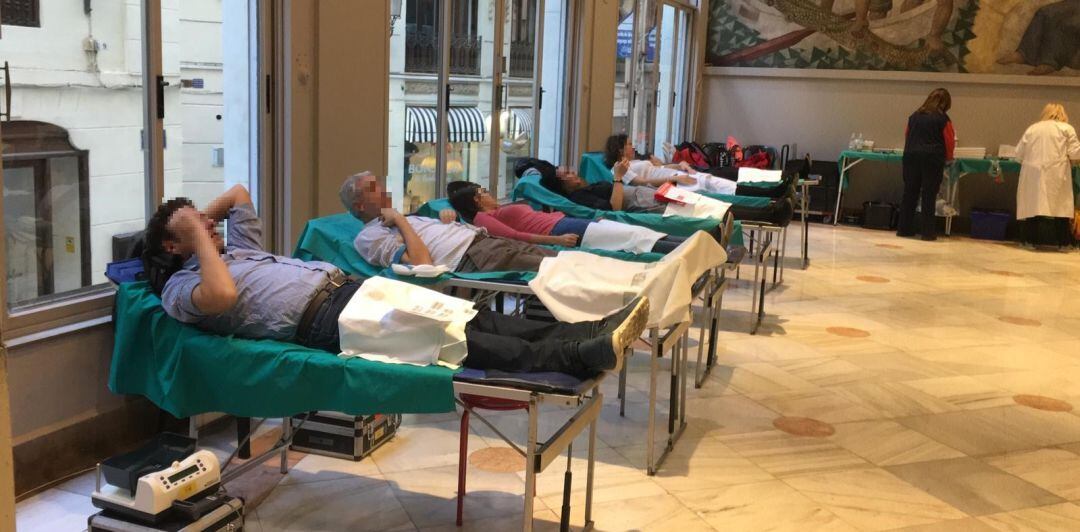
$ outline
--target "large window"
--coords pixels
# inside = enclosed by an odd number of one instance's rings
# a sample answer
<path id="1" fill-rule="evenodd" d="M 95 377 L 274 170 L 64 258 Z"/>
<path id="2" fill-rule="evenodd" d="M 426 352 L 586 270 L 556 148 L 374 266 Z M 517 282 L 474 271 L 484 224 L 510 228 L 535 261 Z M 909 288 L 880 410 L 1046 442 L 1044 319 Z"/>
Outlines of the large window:
<path id="1" fill-rule="evenodd" d="M 40 12 L 39 0 L 2 0 L 0 3 L 0 12 L 3 16 L 2 24 L 7 25 L 31 27 L 36 27 L 40 26 Z"/>
<path id="2" fill-rule="evenodd" d="M 393 27 L 390 50 L 389 165 L 387 184 L 398 209 L 410 212 L 429 200 L 443 196 L 446 182 L 466 179 L 497 191 L 500 196 L 508 195 L 513 184 L 512 170 L 516 159 L 538 153 L 537 118 L 540 102 L 541 66 L 537 60 L 539 26 L 542 14 L 539 0 L 449 0 L 445 3 L 423 0 L 406 0 Z M 562 54 L 562 43 L 555 42 L 551 52 Z M 555 14 L 564 12 L 558 0 L 553 1 Z M 558 23 L 553 29 L 558 36 L 564 24 Z"/>
<path id="3" fill-rule="evenodd" d="M 4 0 L 1 13 L 4 30 L 0 45 L 0 64 L 6 61 L 10 71 L 1 88 L 11 98 L 1 111 L 0 139 L 3 143 L 3 216 L 6 303 L 4 311 L 6 328 L 17 327 L 37 315 L 63 316 L 68 302 L 86 303 L 87 297 L 106 292 L 105 266 L 128 253 L 133 234 L 144 228 L 148 214 L 164 197 L 187 196 L 201 207 L 232 183 L 242 183 L 257 192 L 259 134 L 254 110 L 258 108 L 257 0 L 163 0 L 96 2 L 24 2 Z M 41 27 L 12 27 L 13 5 L 33 7 Z"/>

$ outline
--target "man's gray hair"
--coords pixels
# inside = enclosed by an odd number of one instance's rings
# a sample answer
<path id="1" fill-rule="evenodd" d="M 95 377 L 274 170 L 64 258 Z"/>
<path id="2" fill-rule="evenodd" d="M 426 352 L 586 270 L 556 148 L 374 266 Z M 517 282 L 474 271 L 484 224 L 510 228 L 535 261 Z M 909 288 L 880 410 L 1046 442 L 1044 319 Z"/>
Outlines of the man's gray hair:
<path id="1" fill-rule="evenodd" d="M 362 190 L 359 186 L 360 181 L 365 177 L 372 176 L 371 172 L 365 171 L 350 176 L 345 179 L 339 190 L 339 197 L 345 210 L 354 216 L 359 218 L 360 214 L 356 209 L 356 204 L 360 194 L 362 194 Z"/>

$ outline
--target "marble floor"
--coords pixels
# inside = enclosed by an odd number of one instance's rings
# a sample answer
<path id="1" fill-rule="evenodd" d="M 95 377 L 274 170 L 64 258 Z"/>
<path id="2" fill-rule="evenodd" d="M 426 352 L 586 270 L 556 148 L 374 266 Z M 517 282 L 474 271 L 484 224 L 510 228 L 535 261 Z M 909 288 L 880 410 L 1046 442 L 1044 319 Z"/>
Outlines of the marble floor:
<path id="1" fill-rule="evenodd" d="M 658 475 L 644 474 L 648 358 L 631 359 L 626 418 L 618 416 L 614 378 L 608 379 L 597 445 L 594 517 L 598 530 L 837 530 L 989 531 L 996 530 L 1080 530 L 1080 410 L 1080 312 L 1080 253 L 1033 252 L 1014 246 L 955 237 L 933 243 L 897 238 L 881 231 L 813 226 L 810 269 L 798 270 L 792 258 L 783 284 L 768 293 L 766 322 L 757 336 L 749 336 L 749 291 L 745 283 L 733 287 L 725 297 L 718 365 L 702 388 L 688 392 L 688 429 Z M 458 425 L 457 414 L 409 416 L 393 441 L 359 463 L 305 455 L 257 507 L 248 509 L 248 530 L 454 530 Z M 524 465 L 489 428 L 472 423 L 464 530 L 502 531 L 521 527 Z M 93 482 L 84 476 L 18 503 L 19 531 L 82 530 L 92 509 L 87 496 Z M 534 518 L 537 530 L 557 530 L 565 465 L 560 459 L 539 477 Z M 584 439 L 574 445 L 573 525 L 581 523 L 584 497 Z M 501 432 L 523 436 L 523 417 L 507 413 L 491 417 Z M 552 410 L 540 429 L 551 432 L 564 414 Z M 793 233 L 788 247 L 794 256 L 798 240 Z"/>

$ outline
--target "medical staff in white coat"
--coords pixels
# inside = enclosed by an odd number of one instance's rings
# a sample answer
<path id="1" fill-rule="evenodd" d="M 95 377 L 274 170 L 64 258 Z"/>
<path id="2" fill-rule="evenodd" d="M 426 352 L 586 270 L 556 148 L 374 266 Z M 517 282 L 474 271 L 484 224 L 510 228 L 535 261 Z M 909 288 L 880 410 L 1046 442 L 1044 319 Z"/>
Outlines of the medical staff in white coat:
<path id="1" fill-rule="evenodd" d="M 1017 195 L 1017 219 L 1021 221 L 1021 239 L 1024 244 L 1064 246 L 1072 243 L 1070 226 L 1075 213 L 1070 160 L 1080 160 L 1080 141 L 1074 128 L 1070 125 L 1064 108 L 1061 104 L 1051 103 L 1044 108 L 1040 121 L 1030 126 L 1017 146 L 1017 157 L 1022 164 Z"/>

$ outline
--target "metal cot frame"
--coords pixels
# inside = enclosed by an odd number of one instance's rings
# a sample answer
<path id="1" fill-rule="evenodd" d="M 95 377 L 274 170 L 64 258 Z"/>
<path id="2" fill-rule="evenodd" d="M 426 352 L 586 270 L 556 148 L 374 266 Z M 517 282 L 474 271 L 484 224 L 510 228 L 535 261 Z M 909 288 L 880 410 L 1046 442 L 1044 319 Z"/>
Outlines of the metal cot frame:
<path id="1" fill-rule="evenodd" d="M 685 429 L 686 423 L 685 414 L 687 347 L 687 339 L 690 322 L 682 322 L 662 331 L 654 326 L 649 331 L 649 341 L 651 352 L 647 454 L 646 469 L 647 474 L 654 475 Z M 669 384 L 669 397 L 668 438 L 661 455 L 657 456 L 655 447 L 656 419 L 655 413 L 657 402 L 659 370 L 659 359 L 670 352 L 672 356 Z M 461 288 L 477 290 L 494 295 L 510 293 L 521 296 L 535 296 L 529 285 L 522 284 L 458 279 L 452 279 L 443 284 L 449 288 Z M 624 363 L 619 375 L 619 385 L 620 415 L 625 415 L 627 367 Z M 521 298 L 516 303 L 522 305 Z"/>

